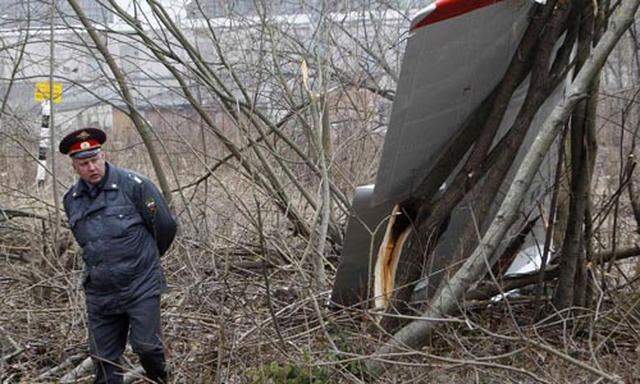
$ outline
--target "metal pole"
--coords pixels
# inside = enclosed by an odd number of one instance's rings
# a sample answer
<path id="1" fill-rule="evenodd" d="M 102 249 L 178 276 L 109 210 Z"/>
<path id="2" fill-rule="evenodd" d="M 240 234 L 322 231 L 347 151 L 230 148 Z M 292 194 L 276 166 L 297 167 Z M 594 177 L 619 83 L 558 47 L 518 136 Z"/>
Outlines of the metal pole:
<path id="1" fill-rule="evenodd" d="M 47 160 L 47 152 L 49 148 L 50 126 L 50 115 L 51 109 L 50 104 L 50 100 L 43 100 L 41 103 L 42 110 L 41 114 L 40 137 L 38 152 L 38 159 L 39 161 L 37 169 L 36 180 L 38 190 L 41 190 L 44 186 L 46 171 L 45 169 Z"/>
<path id="2" fill-rule="evenodd" d="M 49 100 L 50 124 L 49 124 L 51 160 L 52 190 L 54 205 L 53 241 L 52 253 L 57 257 L 58 241 L 58 237 L 60 221 L 58 190 L 55 163 L 56 142 L 55 137 L 55 129 L 54 110 L 53 106 L 54 100 L 54 88 L 55 54 L 54 24 L 56 12 L 56 0 L 51 0 L 50 31 L 50 49 L 49 72 Z"/>

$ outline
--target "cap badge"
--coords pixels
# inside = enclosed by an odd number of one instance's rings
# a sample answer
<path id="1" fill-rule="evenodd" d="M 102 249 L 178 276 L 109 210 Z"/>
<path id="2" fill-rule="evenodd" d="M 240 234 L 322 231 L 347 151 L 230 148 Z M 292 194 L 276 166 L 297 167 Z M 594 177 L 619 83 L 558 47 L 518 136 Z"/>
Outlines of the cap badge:
<path id="1" fill-rule="evenodd" d="M 80 149 L 84 150 L 89 148 L 91 146 L 89 142 L 87 141 L 85 141 L 80 143 Z"/>
<path id="2" fill-rule="evenodd" d="M 89 137 L 91 135 L 86 131 L 80 131 L 82 132 L 78 133 L 76 137 L 79 139 L 83 140 Z"/>

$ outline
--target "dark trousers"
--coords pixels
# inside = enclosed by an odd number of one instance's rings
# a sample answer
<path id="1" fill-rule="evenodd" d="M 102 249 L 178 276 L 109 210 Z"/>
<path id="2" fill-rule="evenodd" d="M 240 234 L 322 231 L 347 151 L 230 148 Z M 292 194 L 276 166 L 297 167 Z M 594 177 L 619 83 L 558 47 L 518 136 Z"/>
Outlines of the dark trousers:
<path id="1" fill-rule="evenodd" d="M 128 335 L 133 350 L 138 356 L 148 378 L 159 383 L 165 383 L 167 379 L 164 351 L 160 336 L 161 331 L 160 322 L 160 299 L 158 295 L 142 300 L 125 309 L 121 313 L 111 314 L 88 313 L 89 331 L 89 343 L 91 355 L 94 362 L 96 376 L 94 384 L 117 384 L 122 383 L 123 375 L 120 360 L 125 348 Z"/>

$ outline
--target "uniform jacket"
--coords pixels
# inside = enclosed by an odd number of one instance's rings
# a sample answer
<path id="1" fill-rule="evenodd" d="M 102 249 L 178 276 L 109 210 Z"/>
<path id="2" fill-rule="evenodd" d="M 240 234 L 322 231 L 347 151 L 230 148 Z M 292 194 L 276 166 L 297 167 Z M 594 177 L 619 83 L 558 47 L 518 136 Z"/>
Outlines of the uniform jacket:
<path id="1" fill-rule="evenodd" d="M 163 197 L 151 181 L 131 171 L 113 166 L 107 162 L 104 178 L 95 191 L 80 179 L 64 196 L 64 206 L 72 232 L 83 251 L 85 266 L 83 282 L 86 298 L 88 311 L 98 313 L 118 312 L 141 299 L 159 294 L 166 289 L 166 285 L 159 257 L 165 253 L 175 236 L 177 225 Z"/>

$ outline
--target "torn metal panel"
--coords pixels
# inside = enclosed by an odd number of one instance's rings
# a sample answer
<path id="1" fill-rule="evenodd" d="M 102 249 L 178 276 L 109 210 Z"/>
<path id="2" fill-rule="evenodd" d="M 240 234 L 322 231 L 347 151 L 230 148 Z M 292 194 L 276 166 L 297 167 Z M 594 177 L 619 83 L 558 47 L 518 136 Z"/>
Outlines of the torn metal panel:
<path id="1" fill-rule="evenodd" d="M 528 12 L 533 2 L 526 0 L 508 0 L 496 2 L 446 18 L 438 16 L 439 3 L 465 3 L 461 0 L 435 1 L 436 9 L 419 14 L 412 22 L 413 28 L 407 44 L 394 103 L 377 176 L 372 204 L 376 205 L 391 202 L 398 202 L 410 197 L 419 182 L 427 176 L 432 169 L 434 159 L 461 128 L 463 123 L 498 83 L 503 76 L 528 22 Z M 439 20 L 417 27 L 422 19 L 436 16 Z"/>
<path id="2" fill-rule="evenodd" d="M 352 214 L 348 220 L 344 246 L 341 260 L 336 275 L 331 298 L 331 303 L 343 306 L 363 305 L 368 307 L 368 301 L 371 297 L 371 283 L 370 277 L 373 273 L 378 251 L 386 230 L 389 217 L 393 207 L 389 204 L 372 207 L 370 203 L 373 192 L 373 185 L 357 187 L 352 207 Z"/>
<path id="3" fill-rule="evenodd" d="M 394 289 L 395 272 L 402 248 L 410 233 L 409 225 L 400 220 L 399 210 L 392 208 L 413 195 L 422 180 L 429 177 L 433 185 L 441 185 L 451 174 L 432 172 L 437 159 L 446 156 L 453 139 L 460 136 L 464 123 L 501 80 L 528 24 L 528 14 L 533 2 L 526 0 L 510 0 L 480 1 L 481 7 L 464 8 L 469 4 L 459 4 L 468 13 L 457 13 L 455 4 L 466 0 L 436 0 L 414 19 L 404 58 L 397 92 L 384 145 L 375 188 L 358 189 L 353 207 L 354 215 L 349 221 L 340 265 L 338 269 L 332 297 L 334 303 L 350 306 L 360 303 L 385 308 L 390 292 Z M 476 218 L 469 215 L 473 202 L 467 197 L 454 211 L 449 226 L 426 267 L 426 278 L 416 296 L 427 296 L 429 283 L 438 283 L 451 262 L 449 256 L 459 248 L 459 235 L 465 223 Z M 499 130 L 499 136 L 503 135 L 513 122 L 524 99 L 528 85 L 525 81 L 514 94 Z M 532 127 L 538 126 L 562 94 L 560 86 L 556 93 L 539 112 Z M 518 164 L 537 132 L 534 127 L 530 132 L 514 164 Z M 542 182 L 531 189 L 527 207 L 545 191 L 540 191 Z M 437 12 L 445 10 L 440 5 L 453 6 L 446 17 Z M 516 167 L 512 167 L 504 185 L 510 182 Z M 495 208 L 499 207 L 500 201 L 496 201 Z M 368 302 L 373 296 L 376 302 Z M 374 227 L 377 235 L 372 237 Z"/>

